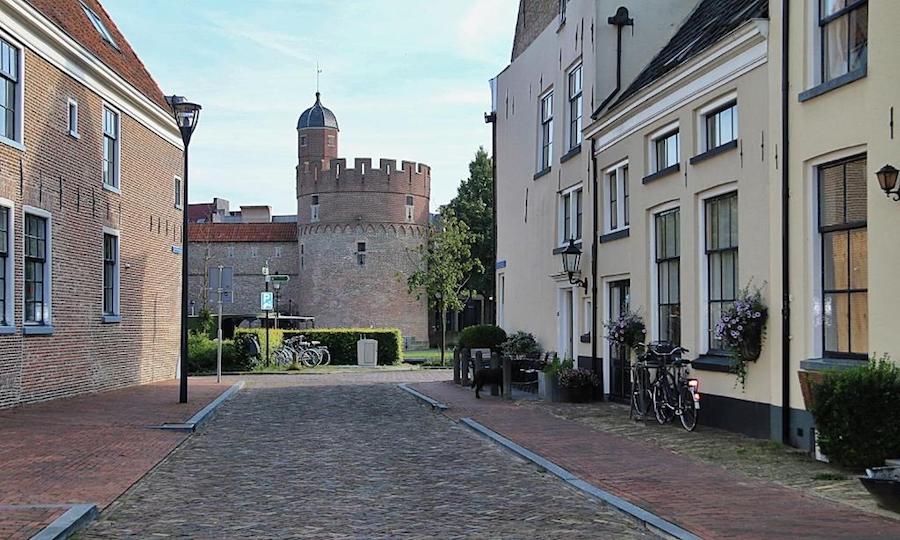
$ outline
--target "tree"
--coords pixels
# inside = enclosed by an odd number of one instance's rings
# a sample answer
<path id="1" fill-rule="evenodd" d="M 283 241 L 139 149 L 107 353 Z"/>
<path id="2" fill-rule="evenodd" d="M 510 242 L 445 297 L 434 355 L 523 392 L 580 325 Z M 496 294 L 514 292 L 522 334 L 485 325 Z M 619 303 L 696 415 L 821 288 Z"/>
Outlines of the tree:
<path id="1" fill-rule="evenodd" d="M 481 264 L 471 270 L 469 277 L 469 286 L 487 299 L 494 295 L 494 272 L 495 260 L 493 230 L 492 160 L 484 149 L 480 146 L 469 166 L 469 178 L 462 180 L 456 196 L 445 206 L 444 210 L 466 224 L 474 237 L 471 253 Z"/>
<path id="2" fill-rule="evenodd" d="M 448 311 L 456 313 L 463 309 L 467 300 L 472 296 L 472 292 L 467 288 L 472 275 L 481 271 L 482 263 L 472 256 L 472 248 L 477 239 L 465 223 L 446 211 L 441 213 L 437 224 L 430 226 L 425 243 L 413 250 L 416 268 L 407 278 L 408 291 L 419 299 L 423 294 L 427 296 L 430 308 L 437 309 L 441 315 L 441 362 L 444 363 L 446 344 L 446 316 Z"/>

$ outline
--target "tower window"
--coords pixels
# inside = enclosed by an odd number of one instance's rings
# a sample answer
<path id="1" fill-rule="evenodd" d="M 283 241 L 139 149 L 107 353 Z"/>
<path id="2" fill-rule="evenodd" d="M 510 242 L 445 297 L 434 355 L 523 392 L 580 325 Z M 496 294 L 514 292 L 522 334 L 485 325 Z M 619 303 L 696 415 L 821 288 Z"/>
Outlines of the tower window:
<path id="1" fill-rule="evenodd" d="M 360 266 L 364 266 L 366 261 L 366 242 L 357 242 L 357 249 L 356 253 L 357 263 Z"/>
<path id="2" fill-rule="evenodd" d="M 300 146 L 302 147 L 306 147 L 308 143 L 307 142 L 307 136 L 305 135 L 301 135 L 300 138 Z"/>
<path id="3" fill-rule="evenodd" d="M 327 139 L 327 143 L 329 147 L 334 147 L 335 145 L 335 136 L 333 135 L 328 135 Z"/>
<path id="4" fill-rule="evenodd" d="M 406 223 L 412 223 L 414 220 L 414 199 L 412 195 L 406 195 L 405 218 Z"/>
<path id="5" fill-rule="evenodd" d="M 310 222 L 319 222 L 319 195 L 311 195 L 310 212 Z"/>

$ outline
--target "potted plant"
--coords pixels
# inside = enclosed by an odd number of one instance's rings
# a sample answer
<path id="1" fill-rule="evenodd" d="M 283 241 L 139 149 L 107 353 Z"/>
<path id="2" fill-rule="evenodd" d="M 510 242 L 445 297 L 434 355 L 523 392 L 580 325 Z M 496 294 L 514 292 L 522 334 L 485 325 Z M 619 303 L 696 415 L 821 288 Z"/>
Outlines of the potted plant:
<path id="1" fill-rule="evenodd" d="M 597 387 L 601 384 L 599 377 L 593 372 L 589 370 L 577 368 L 578 369 L 564 369 L 560 371 L 559 378 L 559 386 L 567 392 L 569 400 L 576 403 L 585 403 L 590 401 L 593 389 Z"/>
<path id="2" fill-rule="evenodd" d="M 746 382 L 748 362 L 756 361 L 760 357 L 765 331 L 765 324 L 767 317 L 767 308 L 763 301 L 761 292 L 759 288 L 752 289 L 749 285 L 740 291 L 737 298 L 732 305 L 722 311 L 722 315 L 715 329 L 715 333 L 734 358 L 734 364 L 732 371 L 737 377 L 736 384 L 740 383 L 743 388 Z"/>
<path id="3" fill-rule="evenodd" d="M 572 368 L 574 364 L 573 359 L 566 359 L 562 360 L 555 356 L 553 361 L 546 364 L 543 370 L 538 373 L 538 391 L 540 399 L 553 402 L 562 401 L 562 397 L 559 384 L 559 375 L 561 371 Z"/>
<path id="4" fill-rule="evenodd" d="M 534 336 L 530 333 L 522 331 L 518 331 L 508 336 L 506 341 L 502 343 L 500 347 L 503 354 L 512 358 L 519 359 L 540 354 L 543 351 Z"/>

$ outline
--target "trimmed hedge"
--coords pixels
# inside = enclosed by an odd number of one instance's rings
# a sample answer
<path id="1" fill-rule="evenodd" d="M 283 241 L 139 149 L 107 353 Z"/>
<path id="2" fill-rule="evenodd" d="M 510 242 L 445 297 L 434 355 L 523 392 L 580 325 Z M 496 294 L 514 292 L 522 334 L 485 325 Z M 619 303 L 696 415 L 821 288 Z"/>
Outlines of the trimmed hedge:
<path id="1" fill-rule="evenodd" d="M 188 339 L 188 370 L 189 374 L 215 373 L 217 358 L 217 342 L 209 338 L 206 334 L 197 332 L 190 332 Z M 222 371 L 245 371 L 250 369 L 249 358 L 236 346 L 232 340 L 223 340 L 222 357 Z"/>
<path id="2" fill-rule="evenodd" d="M 900 368 L 885 357 L 862 366 L 844 371 L 828 372 L 822 382 L 813 388 L 814 397 L 811 411 L 814 416 L 820 447 L 831 461 L 852 468 L 861 468 L 884 465 L 884 460 L 900 456 L 900 375 Z"/>
<path id="3" fill-rule="evenodd" d="M 507 334 L 502 328 L 492 325 L 477 325 L 467 327 L 462 330 L 459 335 L 458 342 L 459 347 L 468 349 L 479 348 L 489 348 L 493 351 L 499 351 L 500 347 L 507 339 Z"/>
<path id="4" fill-rule="evenodd" d="M 306 336 L 307 340 L 318 341 L 330 350 L 332 365 L 357 365 L 357 341 L 362 338 L 378 340 L 378 365 L 394 365 L 402 363 L 403 359 L 402 337 L 399 329 L 391 328 L 336 328 L 327 329 L 281 330 L 270 329 L 269 333 L 270 345 L 270 354 L 279 348 L 284 338 L 300 334 Z M 257 335 L 264 353 L 265 349 L 265 329 L 256 328 L 252 329 L 237 329 L 236 337 L 241 334 L 253 333 Z"/>

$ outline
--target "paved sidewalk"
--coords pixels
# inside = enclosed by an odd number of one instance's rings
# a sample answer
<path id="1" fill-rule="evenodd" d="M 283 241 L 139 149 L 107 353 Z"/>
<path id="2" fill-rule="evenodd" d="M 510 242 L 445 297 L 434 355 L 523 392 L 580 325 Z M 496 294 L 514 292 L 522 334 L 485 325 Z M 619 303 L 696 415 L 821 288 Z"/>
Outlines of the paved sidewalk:
<path id="1" fill-rule="evenodd" d="M 490 398 L 475 400 L 471 391 L 446 382 L 410 384 L 415 389 L 449 406 L 448 415 L 454 418 L 470 417 L 515 442 L 567 469 L 591 483 L 705 538 L 851 538 L 855 539 L 900 538 L 900 522 L 826 500 L 806 496 L 798 491 L 721 468 L 649 443 L 591 429 L 580 423 L 555 417 L 536 406 Z"/>
<path id="2" fill-rule="evenodd" d="M 187 437 L 186 433 L 149 428 L 163 423 L 185 421 L 228 388 L 228 384 L 216 385 L 213 379 L 191 379 L 188 404 L 178 404 L 178 381 L 169 381 L 0 410 L 0 538 L 29 538 L 64 512 L 65 508 L 54 508 L 45 505 L 84 503 L 96 504 L 102 510 L 167 455 Z"/>

